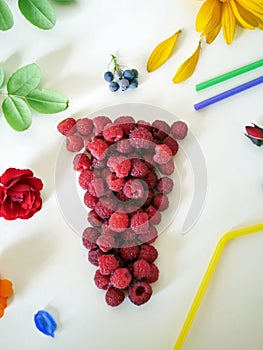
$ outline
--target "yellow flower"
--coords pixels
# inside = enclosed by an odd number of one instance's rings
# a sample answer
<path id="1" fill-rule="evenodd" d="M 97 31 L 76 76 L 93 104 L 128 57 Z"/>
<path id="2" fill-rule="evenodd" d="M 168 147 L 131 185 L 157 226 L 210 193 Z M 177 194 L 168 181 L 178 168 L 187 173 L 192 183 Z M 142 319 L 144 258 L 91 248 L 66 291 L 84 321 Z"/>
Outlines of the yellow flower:
<path id="1" fill-rule="evenodd" d="M 222 27 L 224 38 L 227 44 L 231 44 L 234 37 L 236 24 L 244 28 L 252 30 L 256 28 L 263 29 L 263 0 L 206 0 L 202 5 L 196 17 L 196 31 L 201 32 L 201 36 L 206 36 L 206 42 L 209 44 L 215 40 Z"/>

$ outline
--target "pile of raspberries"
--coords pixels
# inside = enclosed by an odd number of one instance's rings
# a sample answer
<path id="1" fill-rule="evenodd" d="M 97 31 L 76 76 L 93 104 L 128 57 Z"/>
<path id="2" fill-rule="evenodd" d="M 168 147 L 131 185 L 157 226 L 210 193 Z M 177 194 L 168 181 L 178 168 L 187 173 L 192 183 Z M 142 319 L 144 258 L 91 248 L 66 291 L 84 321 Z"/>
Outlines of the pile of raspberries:
<path id="1" fill-rule="evenodd" d="M 187 135 L 188 127 L 183 121 L 175 121 L 171 126 L 162 120 L 156 120 L 152 123 L 141 120 L 137 121 L 131 116 L 120 116 L 113 121 L 108 116 L 98 116 L 92 119 L 86 117 L 78 119 L 67 118 L 58 124 L 58 131 L 66 137 L 66 147 L 68 151 L 77 152 L 73 160 L 73 167 L 79 174 L 78 180 L 81 187 L 85 192 L 83 200 L 89 210 L 87 218 L 90 225 L 84 231 L 82 235 L 82 243 L 88 250 L 88 261 L 99 268 L 95 271 L 94 280 L 97 287 L 106 291 L 105 298 L 107 305 L 116 306 L 122 303 L 126 294 L 132 303 L 139 305 L 146 303 L 152 295 L 152 289 L 151 284 L 157 281 L 159 276 L 159 269 L 154 263 L 158 256 L 158 252 L 152 244 L 158 236 L 156 227 L 161 221 L 162 212 L 169 207 L 168 194 L 173 190 L 174 182 L 169 176 L 174 172 L 174 163 L 173 159 L 179 148 L 177 140 L 181 140 Z"/>

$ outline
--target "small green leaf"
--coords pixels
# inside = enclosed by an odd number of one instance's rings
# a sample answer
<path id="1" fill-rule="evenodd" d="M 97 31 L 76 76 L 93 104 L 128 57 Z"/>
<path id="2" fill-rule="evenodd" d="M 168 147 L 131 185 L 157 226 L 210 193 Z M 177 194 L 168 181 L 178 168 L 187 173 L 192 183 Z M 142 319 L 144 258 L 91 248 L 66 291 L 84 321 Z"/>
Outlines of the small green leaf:
<path id="1" fill-rule="evenodd" d="M 56 22 L 56 17 L 54 9 L 48 0 L 19 0 L 18 3 L 20 11 L 29 22 L 38 27 L 45 30 L 53 28 Z"/>
<path id="2" fill-rule="evenodd" d="M 0 89 L 3 85 L 5 76 L 3 67 L 1 65 L 0 67 Z"/>
<path id="3" fill-rule="evenodd" d="M 11 11 L 9 7 L 5 1 L 4 0 L 0 0 L 0 30 L 5 31 L 9 29 L 13 26 L 14 22 L 13 16 Z"/>
<path id="4" fill-rule="evenodd" d="M 8 123 L 14 130 L 19 131 L 23 131 L 27 129 L 28 129 L 32 122 L 32 117 L 31 112 L 28 106 L 25 101 L 20 98 L 16 97 L 6 97 L 4 101 L 3 100 L 2 109 L 3 113 Z"/>
<path id="5" fill-rule="evenodd" d="M 7 90 L 9 94 L 14 95 L 21 96 L 25 96 L 39 85 L 41 77 L 41 73 L 40 69 L 37 65 L 33 63 L 25 66 L 19 69 L 15 72 L 12 75 L 9 79 L 7 83 Z"/>
<path id="6" fill-rule="evenodd" d="M 30 106 L 37 111 L 41 113 L 47 114 L 51 114 L 63 111 L 64 110 L 68 107 L 68 102 L 69 104 L 68 98 L 64 95 L 56 91 L 48 89 L 38 90 L 40 89 L 35 89 L 30 92 L 26 97 L 27 100 Z"/>

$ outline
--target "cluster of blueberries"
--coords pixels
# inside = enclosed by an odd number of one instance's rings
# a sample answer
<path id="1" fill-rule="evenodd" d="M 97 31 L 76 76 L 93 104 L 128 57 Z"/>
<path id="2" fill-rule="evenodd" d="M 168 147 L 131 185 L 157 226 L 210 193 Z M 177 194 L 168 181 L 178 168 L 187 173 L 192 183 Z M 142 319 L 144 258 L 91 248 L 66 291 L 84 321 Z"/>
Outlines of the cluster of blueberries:
<path id="1" fill-rule="evenodd" d="M 138 71 L 135 69 L 127 69 L 125 70 L 119 69 L 115 70 L 113 71 L 115 72 L 107 71 L 104 74 L 104 80 L 110 83 L 109 86 L 110 90 L 114 92 L 120 89 L 123 91 L 127 90 L 129 88 L 137 88 L 138 86 Z"/>

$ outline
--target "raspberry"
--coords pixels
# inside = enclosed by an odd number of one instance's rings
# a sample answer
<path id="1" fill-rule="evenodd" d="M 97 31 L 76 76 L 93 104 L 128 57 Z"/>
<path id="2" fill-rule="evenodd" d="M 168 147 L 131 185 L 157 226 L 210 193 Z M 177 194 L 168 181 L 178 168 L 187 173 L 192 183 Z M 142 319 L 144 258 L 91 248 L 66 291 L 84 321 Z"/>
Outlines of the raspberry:
<path id="1" fill-rule="evenodd" d="M 106 194 L 106 196 L 100 197 L 100 202 L 106 207 L 112 211 L 112 212 L 116 210 L 116 204 L 114 196 L 113 197 L 113 198 L 108 195 L 110 194 Z"/>
<path id="2" fill-rule="evenodd" d="M 84 146 L 84 145 L 83 141 L 81 137 L 77 135 L 68 135 L 66 138 L 66 147 L 68 151 L 73 152 L 77 152 L 81 151 Z"/>
<path id="3" fill-rule="evenodd" d="M 107 162 L 107 166 L 110 167 L 111 171 L 116 173 L 116 176 L 120 178 L 124 178 L 124 177 L 128 176 L 131 167 L 131 163 L 130 159 L 126 158 L 125 156 L 113 154 L 113 155 L 110 156 Z"/>
<path id="4" fill-rule="evenodd" d="M 103 253 L 98 247 L 97 249 L 93 249 L 89 250 L 88 255 L 88 259 L 90 263 L 96 266 L 99 266 L 99 263 L 98 258 L 103 255 Z"/>
<path id="5" fill-rule="evenodd" d="M 152 132 L 154 137 L 161 140 L 168 136 L 170 132 L 170 127 L 165 121 L 159 120 L 155 120 L 152 124 Z"/>
<path id="6" fill-rule="evenodd" d="M 147 302 L 150 298 L 152 294 L 152 288 L 148 282 L 144 281 L 136 281 L 129 287 L 128 296 L 132 303 L 139 306 Z"/>
<path id="7" fill-rule="evenodd" d="M 99 201 L 96 204 L 96 205 L 94 209 L 96 213 L 97 213 L 100 218 L 105 219 L 109 218 L 113 211 L 102 203 L 103 202 Z"/>
<path id="8" fill-rule="evenodd" d="M 144 128 L 139 128 L 132 130 L 129 136 L 129 137 L 131 145 L 135 148 L 141 148 L 148 149 L 152 148 L 153 144 L 153 137 L 151 133 L 151 132 Z"/>
<path id="9" fill-rule="evenodd" d="M 174 184 L 174 183 L 172 179 L 168 177 L 163 177 L 158 180 L 157 185 L 156 187 L 158 192 L 167 194 L 171 192 L 173 188 Z"/>
<path id="10" fill-rule="evenodd" d="M 115 287 L 109 287 L 109 288 L 106 293 L 105 296 L 106 303 L 110 306 L 114 307 L 119 305 L 123 302 L 125 298 L 125 294 L 122 290 L 114 288 Z"/>
<path id="11" fill-rule="evenodd" d="M 132 216 L 130 221 L 130 225 L 133 231 L 137 233 L 137 234 L 141 234 L 146 233 L 149 227 L 149 225 L 148 216 L 146 212 L 140 212 L 136 213 Z"/>
<path id="12" fill-rule="evenodd" d="M 151 204 L 154 193 L 154 192 L 151 188 L 148 192 L 147 198 L 146 199 L 144 203 L 143 202 L 143 206 L 145 206 L 145 207 Z"/>
<path id="13" fill-rule="evenodd" d="M 91 225 L 95 227 L 99 227 L 101 226 L 103 221 L 97 214 L 94 209 L 90 211 L 89 210 L 88 217 L 88 221 Z"/>
<path id="14" fill-rule="evenodd" d="M 106 125 L 112 122 L 111 121 L 110 118 L 109 118 L 105 116 L 98 116 L 94 118 L 93 117 L 93 121 L 94 131 L 96 136 L 101 136 L 103 132 L 105 125 Z"/>
<path id="15" fill-rule="evenodd" d="M 82 171 L 81 172 L 79 176 L 79 185 L 84 189 L 88 189 L 89 185 L 93 178 L 93 171 L 89 170 L 90 169 L 86 169 Z"/>
<path id="16" fill-rule="evenodd" d="M 165 194 L 157 193 L 153 198 L 153 204 L 159 211 L 163 211 L 167 209 L 169 206 L 169 201 L 166 195 Z"/>
<path id="17" fill-rule="evenodd" d="M 106 182 L 110 190 L 118 192 L 122 190 L 123 187 L 125 182 L 124 178 L 118 178 L 115 174 L 111 173 L 106 178 Z"/>
<path id="18" fill-rule="evenodd" d="M 109 225 L 110 229 L 116 232 L 123 232 L 128 227 L 129 223 L 129 219 L 127 214 L 125 213 L 120 212 L 116 212 L 112 214 L 109 220 Z"/>
<path id="19" fill-rule="evenodd" d="M 121 116 L 117 118 L 116 118 L 114 122 L 114 124 L 118 124 L 122 129 L 124 134 L 127 135 L 135 128 L 135 121 L 133 117 L 129 116 Z"/>
<path id="20" fill-rule="evenodd" d="M 145 193 L 144 187 L 142 183 L 139 179 L 131 179 L 125 182 L 123 189 L 123 192 L 126 197 L 129 198 L 135 199 L 142 198 L 144 197 Z"/>
<path id="21" fill-rule="evenodd" d="M 94 209 L 98 201 L 98 198 L 94 196 L 92 196 L 87 190 L 84 196 L 84 203 L 88 208 L 93 209 Z"/>
<path id="22" fill-rule="evenodd" d="M 130 247 L 135 244 L 134 243 L 134 242 L 137 237 L 136 233 L 131 229 L 129 228 L 123 232 L 121 236 L 122 240 L 122 247 Z"/>
<path id="23" fill-rule="evenodd" d="M 96 285 L 99 289 L 107 290 L 110 284 L 110 276 L 108 275 L 103 275 L 101 274 L 99 269 L 97 269 L 94 276 L 94 281 Z"/>
<path id="24" fill-rule="evenodd" d="M 154 170 L 149 170 L 145 177 L 144 176 L 144 180 L 148 186 L 149 189 L 153 189 L 156 185 L 157 180 L 157 176 Z"/>
<path id="25" fill-rule="evenodd" d="M 161 173 L 165 175 L 171 175 L 174 171 L 174 164 L 173 159 L 169 159 L 171 160 L 169 161 L 165 164 L 159 164 L 158 167 Z"/>
<path id="26" fill-rule="evenodd" d="M 83 154 L 79 154 L 75 155 L 74 159 L 73 160 L 73 166 L 74 170 L 78 171 L 82 171 L 90 168 L 90 160 L 85 153 L 81 153 Z"/>
<path id="27" fill-rule="evenodd" d="M 97 248 L 96 240 L 100 235 L 99 231 L 94 228 L 88 227 L 83 231 L 82 238 L 82 242 L 84 247 L 88 249 L 92 249 Z"/>
<path id="28" fill-rule="evenodd" d="M 122 139 L 123 135 L 123 130 L 118 125 L 112 124 L 107 124 L 104 128 L 103 132 L 103 136 L 106 141 L 111 142 L 116 142 Z"/>
<path id="29" fill-rule="evenodd" d="M 100 160 L 104 158 L 105 157 L 108 146 L 106 142 L 100 139 L 94 137 L 92 140 L 93 141 L 88 142 L 86 147 L 87 147 L 90 152 L 96 159 Z"/>
<path id="30" fill-rule="evenodd" d="M 138 260 L 136 260 L 133 264 L 133 271 L 134 277 L 138 278 L 142 278 L 147 276 L 150 272 L 150 266 L 148 262 L 144 260 L 140 259 Z"/>
<path id="31" fill-rule="evenodd" d="M 133 159 L 131 162 L 131 166 L 130 175 L 137 178 L 144 178 L 148 172 L 148 168 L 146 164 L 139 159 Z"/>
<path id="32" fill-rule="evenodd" d="M 91 119 L 87 118 L 81 118 L 76 121 L 76 131 L 80 134 L 84 136 L 87 136 L 92 134 L 93 128 L 93 123 Z"/>
<path id="33" fill-rule="evenodd" d="M 142 244 L 140 250 L 138 257 L 138 259 L 142 259 L 148 262 L 148 263 L 152 263 L 156 260 L 158 256 L 158 252 L 156 248 L 148 244 Z"/>
<path id="34" fill-rule="evenodd" d="M 121 257 L 126 261 L 131 261 L 136 259 L 139 254 L 140 250 L 139 246 L 137 245 L 133 246 L 127 247 L 122 247 L 120 250 Z"/>
<path id="35" fill-rule="evenodd" d="M 76 123 L 75 119 L 71 118 L 67 118 L 63 120 L 57 125 L 57 130 L 62 134 L 65 136 L 72 135 L 76 132 Z"/>
<path id="36" fill-rule="evenodd" d="M 161 221 L 161 214 L 154 206 L 150 205 L 146 210 L 147 214 L 148 214 L 149 222 L 153 225 L 158 225 Z"/>
<path id="37" fill-rule="evenodd" d="M 156 163 L 161 164 L 166 164 L 170 159 L 171 161 L 172 153 L 172 152 L 170 148 L 165 144 L 155 145 L 155 153 L 153 157 L 153 159 Z"/>
<path id="38" fill-rule="evenodd" d="M 140 128 L 144 128 L 148 130 L 149 131 L 153 130 L 152 129 L 152 127 L 150 123 L 143 120 L 138 120 L 137 123 L 137 127 Z"/>
<path id="39" fill-rule="evenodd" d="M 149 283 L 153 283 L 157 281 L 159 277 L 159 271 L 158 267 L 154 264 L 150 264 L 150 270 L 149 274 L 147 274 L 143 280 Z"/>
<path id="40" fill-rule="evenodd" d="M 91 167 L 94 169 L 101 169 L 105 168 L 106 164 L 106 160 L 105 158 L 101 159 L 100 160 L 94 157 L 91 157 Z"/>
<path id="41" fill-rule="evenodd" d="M 99 236 L 96 242 L 96 243 L 103 252 L 107 252 L 112 249 L 115 244 L 114 236 L 111 234 L 103 234 Z"/>
<path id="42" fill-rule="evenodd" d="M 172 136 L 176 139 L 181 140 L 185 138 L 188 132 L 188 127 L 186 123 L 182 121 L 177 121 L 173 123 L 171 127 L 171 132 Z"/>
<path id="43" fill-rule="evenodd" d="M 90 194 L 96 197 L 100 197 L 104 195 L 105 195 L 106 191 L 104 184 L 104 182 L 102 178 L 97 177 L 93 177 L 93 178 L 89 184 L 87 189 Z"/>
<path id="44" fill-rule="evenodd" d="M 133 148 L 130 143 L 129 139 L 123 139 L 119 140 L 116 144 L 116 148 L 118 152 L 125 154 L 130 154 L 133 150 Z"/>
<path id="45" fill-rule="evenodd" d="M 118 267 L 118 262 L 114 256 L 113 255 L 109 255 L 103 254 L 98 257 L 98 260 L 101 274 L 105 275 L 109 275 L 115 271 Z"/>
<path id="46" fill-rule="evenodd" d="M 166 137 L 163 141 L 164 145 L 165 144 L 171 149 L 173 157 L 178 152 L 179 146 L 176 140 L 170 136 Z"/>
<path id="47" fill-rule="evenodd" d="M 116 288 L 120 289 L 124 289 L 128 287 L 132 279 L 132 276 L 130 272 L 127 268 L 117 268 L 113 273 L 110 278 L 110 281 L 112 285 Z"/>

